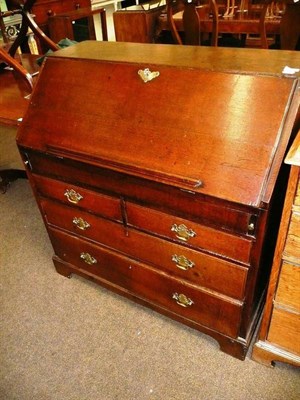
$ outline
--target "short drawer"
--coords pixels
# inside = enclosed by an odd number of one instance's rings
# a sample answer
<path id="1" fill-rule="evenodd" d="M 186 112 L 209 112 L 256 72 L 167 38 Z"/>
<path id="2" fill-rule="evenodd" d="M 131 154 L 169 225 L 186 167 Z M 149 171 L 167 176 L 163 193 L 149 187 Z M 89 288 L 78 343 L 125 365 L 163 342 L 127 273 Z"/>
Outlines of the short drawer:
<path id="1" fill-rule="evenodd" d="M 179 280 L 158 272 L 146 265 L 138 262 L 109 250 L 87 242 L 81 239 L 62 232 L 51 229 L 50 236 L 56 255 L 64 261 L 71 264 L 80 270 L 92 276 L 96 276 L 106 281 L 122 288 L 127 292 L 176 314 L 233 338 L 237 338 L 241 317 L 242 303 L 198 289 Z"/>
<path id="2" fill-rule="evenodd" d="M 280 277 L 276 293 L 275 301 L 281 304 L 292 308 L 300 314 L 300 265 L 297 266 L 289 263 L 283 262 L 281 269 Z"/>
<path id="3" fill-rule="evenodd" d="M 33 174 L 49 176 L 55 179 L 67 181 L 79 185 L 91 187 L 101 191 L 120 196 L 129 201 L 164 212 L 195 221 L 208 226 L 219 227 L 223 230 L 235 233 L 244 236 L 254 238 L 257 233 L 256 223 L 258 210 L 250 207 L 245 208 L 237 205 L 225 202 L 219 199 L 214 199 L 198 194 L 189 193 L 179 188 L 125 174 L 112 170 L 78 162 L 73 160 L 51 156 L 23 149 L 22 151 L 24 161 L 30 164 L 30 168 Z"/>
<path id="4" fill-rule="evenodd" d="M 274 308 L 267 340 L 280 346 L 300 356 L 300 342 L 299 338 L 300 328 L 300 313 L 292 313 L 285 310 L 281 309 Z"/>
<path id="5" fill-rule="evenodd" d="M 117 197 L 112 197 L 71 184 L 34 174 L 33 174 L 35 186 L 39 194 L 45 197 L 54 199 L 66 204 L 78 207 L 78 208 L 87 210 L 101 216 L 115 220 L 120 221 L 122 220 L 120 201 Z"/>
<path id="6" fill-rule="evenodd" d="M 95 216 L 57 203 L 42 198 L 41 205 L 48 224 L 64 229 L 72 233 L 97 242 L 102 245 L 116 250 L 131 257 L 151 265 L 155 268 L 170 275 L 207 288 L 237 299 L 243 299 L 245 295 L 245 287 L 247 276 L 247 268 L 229 262 L 162 239 L 124 226 Z M 80 219 L 83 229 L 76 224 Z"/>
<path id="7" fill-rule="evenodd" d="M 128 224 L 143 230 L 154 232 L 159 235 L 186 245 L 226 257 L 232 260 L 241 262 L 246 264 L 250 264 L 250 254 L 253 242 L 252 239 L 230 234 L 223 231 L 211 228 L 188 220 L 147 208 L 128 202 L 126 202 L 126 209 Z"/>

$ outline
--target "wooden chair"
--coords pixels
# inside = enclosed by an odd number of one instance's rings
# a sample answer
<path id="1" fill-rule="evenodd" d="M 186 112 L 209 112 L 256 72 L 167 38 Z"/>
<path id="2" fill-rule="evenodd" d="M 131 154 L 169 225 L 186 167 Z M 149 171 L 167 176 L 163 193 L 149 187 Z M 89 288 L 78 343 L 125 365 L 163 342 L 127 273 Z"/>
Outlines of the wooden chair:
<path id="1" fill-rule="evenodd" d="M 202 0 L 167 0 L 167 6 L 166 8 L 168 25 L 172 35 L 173 39 L 176 44 L 197 45 L 203 45 L 229 47 L 244 47 L 244 41 L 230 34 L 219 36 L 219 27 L 218 5 L 216 0 L 204 0 L 206 3 L 201 3 Z M 209 40 L 202 41 L 201 24 L 201 18 L 207 19 L 209 15 L 212 19 L 212 31 Z M 178 21 L 175 21 L 174 15 L 180 12 L 182 12 L 182 36 L 178 31 Z"/>
<path id="2" fill-rule="evenodd" d="M 281 49 L 286 50 L 300 50 L 300 3 L 298 2 L 294 3 L 292 0 L 285 1 L 285 12 L 282 18 L 280 28 L 280 37 Z"/>
<path id="3" fill-rule="evenodd" d="M 0 24 L 2 30 L 4 29 L 3 18 L 14 15 L 19 14 L 22 19 L 20 31 L 12 44 L 7 51 L 4 48 L 0 47 L 0 60 L 4 61 L 0 65 L 2 68 L 8 65 L 26 82 L 31 90 L 33 86 L 33 82 L 31 74 L 15 59 L 15 55 L 19 47 L 30 53 L 27 41 L 27 35 L 29 27 L 38 39 L 42 42 L 50 49 L 54 51 L 59 49 L 59 46 L 52 41 L 38 26 L 35 22 L 30 11 L 36 0 L 28 0 L 24 3 L 18 1 L 19 8 L 14 10 L 6 11 L 0 13 L 1 25 Z M 5 32 L 2 36 L 5 37 Z"/>
<path id="4" fill-rule="evenodd" d="M 21 46 L 22 50 L 29 51 L 29 47 L 27 47 L 27 33 L 29 28 L 31 28 L 32 32 L 50 49 L 54 51 L 59 49 L 59 46 L 54 43 L 51 39 L 47 37 L 41 29 L 37 25 L 30 14 L 30 10 L 36 0 L 27 0 L 25 4 L 18 3 L 20 7 L 16 10 L 1 12 L 0 17 L 2 21 L 0 25 L 2 32 L 5 28 L 3 21 L 3 17 L 19 14 L 21 15 L 22 19 L 21 27 L 18 35 L 12 44 L 7 50 L 0 46 L 0 68 L 4 68 L 10 66 L 17 75 L 19 77 L 25 82 L 30 92 L 33 87 L 33 80 L 32 76 L 28 71 L 15 57 L 18 48 Z M 25 178 L 26 174 L 22 165 L 20 158 L 15 153 L 16 148 L 15 141 L 15 134 L 14 130 L 11 131 L 7 128 L 2 130 L 0 139 L 0 143 L 6 146 L 10 143 L 10 150 L 7 151 L 7 154 L 12 155 L 11 159 L 5 160 L 4 164 L 1 163 L 0 168 L 0 191 L 5 192 L 11 182 L 19 178 Z M 5 36 L 5 31 L 3 36 Z"/>
<path id="5" fill-rule="evenodd" d="M 280 3 L 284 5 L 284 10 L 281 18 L 280 27 L 280 45 L 277 47 L 284 50 L 295 50 L 300 44 L 300 2 L 296 2 L 296 3 L 292 0 L 281 0 Z M 269 48 L 266 31 L 267 13 L 271 6 L 273 6 L 276 1 L 272 0 L 265 0 L 263 5 L 262 12 L 260 18 L 261 47 L 266 49 Z"/>
<path id="6" fill-rule="evenodd" d="M 167 19 L 173 39 L 176 44 L 201 45 L 201 12 L 196 8 L 203 7 L 202 13 L 207 13 L 211 12 L 212 14 L 213 26 L 211 42 L 212 46 L 218 46 L 218 8 L 215 0 L 209 0 L 207 4 L 202 4 L 197 0 L 167 0 L 166 10 L 167 14 Z M 184 35 L 184 40 L 178 31 L 174 17 L 178 12 L 182 12 L 182 20 Z"/>

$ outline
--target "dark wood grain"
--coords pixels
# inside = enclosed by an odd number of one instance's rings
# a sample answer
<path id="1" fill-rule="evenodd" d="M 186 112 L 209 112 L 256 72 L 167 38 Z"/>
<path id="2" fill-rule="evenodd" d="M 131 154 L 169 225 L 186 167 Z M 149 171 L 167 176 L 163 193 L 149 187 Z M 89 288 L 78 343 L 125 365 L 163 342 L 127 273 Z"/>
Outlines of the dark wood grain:
<path id="1" fill-rule="evenodd" d="M 51 58 L 43 69 L 43 78 L 37 83 L 38 89 L 32 99 L 32 106 L 23 121 L 22 130 L 27 130 L 27 123 L 38 113 L 34 126 L 30 130 L 30 142 L 23 134 L 23 143 L 30 147 L 38 142 L 38 149 L 86 160 L 92 152 L 95 163 L 138 176 L 154 179 L 190 190 L 248 206 L 259 206 L 263 202 L 269 203 L 268 179 L 274 169 L 277 175 L 278 165 L 273 149 L 274 143 L 287 140 L 283 130 L 283 122 L 288 118 L 286 106 L 295 89 L 295 81 L 291 79 L 278 79 L 274 77 L 255 76 L 202 71 L 151 65 L 89 63 L 79 60 L 69 60 L 68 64 L 72 72 L 72 81 L 78 83 L 70 86 L 68 93 L 64 89 L 65 83 L 71 79 L 65 74 L 64 60 Z M 148 67 L 161 75 L 151 83 L 146 84 L 138 77 L 138 70 Z M 94 84 L 94 76 L 102 76 L 101 87 Z M 97 127 L 101 125 L 101 147 L 97 146 L 99 132 Z M 89 131 L 89 141 L 80 140 L 85 131 Z M 54 120 L 49 118 L 49 110 L 56 115 Z M 168 104 L 168 113 L 164 110 L 163 104 Z M 85 80 L 81 81 L 83 69 L 85 73 Z M 111 146 L 112 134 L 116 145 Z M 83 93 L 88 92 L 88 103 Z M 277 95 L 273 96 L 275 83 Z M 84 114 L 79 114 L 77 110 L 84 110 Z M 134 137 L 134 141 L 129 141 L 128 137 Z M 107 115 L 115 116 L 108 120 Z M 44 135 L 39 139 L 41 130 Z M 267 119 L 266 114 L 273 117 Z M 57 134 L 52 134 L 53 128 Z M 44 84 L 49 81 L 51 85 Z"/>

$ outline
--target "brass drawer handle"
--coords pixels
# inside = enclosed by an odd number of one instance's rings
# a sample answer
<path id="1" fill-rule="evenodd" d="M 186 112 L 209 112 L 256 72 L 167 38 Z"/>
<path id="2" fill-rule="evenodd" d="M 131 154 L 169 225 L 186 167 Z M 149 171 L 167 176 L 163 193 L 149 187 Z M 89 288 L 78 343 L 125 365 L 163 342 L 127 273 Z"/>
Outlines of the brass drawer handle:
<path id="1" fill-rule="evenodd" d="M 196 234 L 192 229 L 188 229 L 184 224 L 176 225 L 178 224 L 173 224 L 171 228 L 171 231 L 175 232 L 177 238 L 184 241 L 188 241 L 191 237 L 192 238 L 196 236 Z"/>
<path id="2" fill-rule="evenodd" d="M 67 198 L 69 202 L 76 204 L 82 199 L 83 199 L 83 196 L 75 191 L 74 189 L 67 189 L 64 194 Z"/>
<path id="3" fill-rule="evenodd" d="M 77 228 L 81 230 L 85 230 L 89 228 L 90 226 L 90 225 L 87 221 L 83 220 L 80 216 L 80 218 L 74 217 L 72 223 L 73 221 L 73 223 Z"/>
<path id="4" fill-rule="evenodd" d="M 179 256 L 175 254 L 173 255 L 172 256 L 172 260 L 176 265 L 176 267 L 182 270 L 187 270 L 194 267 L 195 263 L 184 256 L 182 255 Z"/>
<path id="5" fill-rule="evenodd" d="M 183 307 L 187 307 L 192 305 L 195 303 L 192 300 L 185 295 L 183 294 L 174 293 L 172 297 L 176 302 L 177 304 Z"/>
<path id="6" fill-rule="evenodd" d="M 255 229 L 255 224 L 252 222 L 248 224 L 248 232 L 253 232 Z"/>
<path id="7" fill-rule="evenodd" d="M 81 252 L 83 253 L 80 254 L 80 258 L 85 262 L 90 265 L 96 264 L 97 262 L 97 260 L 88 253 Z"/>

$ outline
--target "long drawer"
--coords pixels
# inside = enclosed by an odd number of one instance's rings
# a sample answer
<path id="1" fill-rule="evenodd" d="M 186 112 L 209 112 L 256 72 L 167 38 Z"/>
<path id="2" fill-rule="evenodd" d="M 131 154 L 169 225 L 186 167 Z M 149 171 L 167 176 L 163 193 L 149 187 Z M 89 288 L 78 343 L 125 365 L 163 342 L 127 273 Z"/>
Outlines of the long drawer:
<path id="1" fill-rule="evenodd" d="M 104 280 L 120 287 L 132 294 L 188 319 L 233 338 L 237 338 L 241 317 L 242 303 L 220 295 L 201 289 L 160 272 L 134 260 L 71 235 L 55 229 L 49 229 L 50 237 L 56 254 L 59 258 L 92 276 L 96 276 Z"/>
<path id="2" fill-rule="evenodd" d="M 139 231 L 131 228 L 125 227 L 121 224 L 100 218 L 92 214 L 45 199 L 41 199 L 41 205 L 48 224 L 55 226 L 99 243 L 138 260 L 145 262 L 162 271 L 195 284 L 241 300 L 244 298 L 245 287 L 247 275 L 247 268 L 185 247 Z"/>

